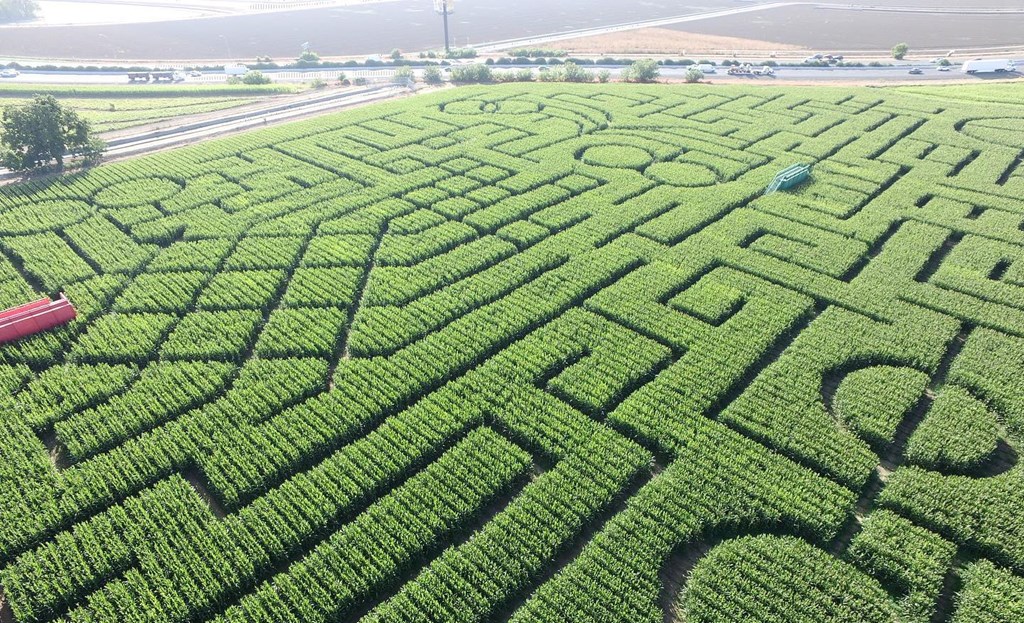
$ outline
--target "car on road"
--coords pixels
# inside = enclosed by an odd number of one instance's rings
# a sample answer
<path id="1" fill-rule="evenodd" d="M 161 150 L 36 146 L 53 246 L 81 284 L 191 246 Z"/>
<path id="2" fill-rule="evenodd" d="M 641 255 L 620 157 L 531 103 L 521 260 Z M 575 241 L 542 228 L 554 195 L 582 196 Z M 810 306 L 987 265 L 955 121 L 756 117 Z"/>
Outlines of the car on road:
<path id="1" fill-rule="evenodd" d="M 202 72 L 195 70 L 188 72 L 188 77 L 200 77 L 202 76 Z"/>
<path id="2" fill-rule="evenodd" d="M 942 72 L 947 72 L 951 71 L 951 67 L 948 65 L 941 65 L 937 67 L 937 71 Z"/>
<path id="3" fill-rule="evenodd" d="M 923 74 L 923 70 L 921 68 L 915 67 L 911 69 L 910 69 L 908 73 L 912 75 L 918 75 Z"/>
<path id="4" fill-rule="evenodd" d="M 12 69 L 6 69 L 0 72 L 0 77 L 5 78 L 12 78 L 16 77 L 20 75 L 19 71 Z"/>

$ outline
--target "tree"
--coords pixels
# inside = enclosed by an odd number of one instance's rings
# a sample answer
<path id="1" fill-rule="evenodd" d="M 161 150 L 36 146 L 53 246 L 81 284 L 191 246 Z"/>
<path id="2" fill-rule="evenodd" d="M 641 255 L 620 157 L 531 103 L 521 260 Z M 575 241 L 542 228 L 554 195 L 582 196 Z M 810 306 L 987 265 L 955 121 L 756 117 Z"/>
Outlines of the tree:
<path id="1" fill-rule="evenodd" d="M 429 66 L 424 69 L 423 76 L 425 82 L 429 84 L 440 84 L 443 80 L 441 72 L 436 66 Z"/>
<path id="2" fill-rule="evenodd" d="M 908 44 L 904 43 L 899 43 L 892 48 L 892 55 L 894 59 L 899 60 L 903 60 L 909 50 Z"/>
<path id="3" fill-rule="evenodd" d="M 402 53 L 400 49 L 396 48 L 393 48 L 390 54 L 390 58 L 393 60 L 398 60 L 402 58 Z"/>
<path id="4" fill-rule="evenodd" d="M 690 66 L 685 75 L 685 81 L 688 83 L 695 83 L 699 82 L 704 79 L 704 74 L 700 69 L 695 66 Z"/>
<path id="5" fill-rule="evenodd" d="M 652 59 L 644 59 L 636 61 L 623 71 L 622 75 L 625 81 L 630 82 L 639 82 L 643 83 L 656 81 L 660 74 L 660 71 L 657 62 Z"/>
<path id="6" fill-rule="evenodd" d="M 55 159 L 58 169 L 63 169 L 65 155 L 81 155 L 91 160 L 99 156 L 104 147 L 103 143 L 92 136 L 90 124 L 71 109 L 62 105 L 51 95 L 40 95 L 24 106 L 12 106 L 5 108 L 0 126 L 0 159 L 5 167 L 17 170 L 26 170 L 49 165 Z"/>
<path id="7" fill-rule="evenodd" d="M 315 66 L 320 64 L 321 58 L 319 54 L 306 48 L 299 57 L 297 65 L 301 67 Z"/>
<path id="8" fill-rule="evenodd" d="M 29 19 L 35 16 L 38 5 L 34 0 L 0 0 L 0 22 L 5 22 Z"/>

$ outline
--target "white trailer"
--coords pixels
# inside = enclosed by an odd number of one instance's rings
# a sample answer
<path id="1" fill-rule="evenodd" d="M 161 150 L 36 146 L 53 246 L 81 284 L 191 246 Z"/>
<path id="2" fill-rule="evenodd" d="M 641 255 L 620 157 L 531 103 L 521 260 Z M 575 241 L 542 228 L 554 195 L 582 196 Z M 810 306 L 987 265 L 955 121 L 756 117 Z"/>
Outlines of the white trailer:
<path id="1" fill-rule="evenodd" d="M 225 73 L 230 76 L 240 76 L 245 74 L 248 70 L 247 66 L 240 64 L 233 65 L 225 65 Z"/>
<path id="2" fill-rule="evenodd" d="M 998 73 L 1013 72 L 1017 70 L 1014 61 L 1009 59 L 992 59 L 990 60 L 974 60 L 965 62 L 962 67 L 962 72 L 966 74 L 985 73 Z"/>

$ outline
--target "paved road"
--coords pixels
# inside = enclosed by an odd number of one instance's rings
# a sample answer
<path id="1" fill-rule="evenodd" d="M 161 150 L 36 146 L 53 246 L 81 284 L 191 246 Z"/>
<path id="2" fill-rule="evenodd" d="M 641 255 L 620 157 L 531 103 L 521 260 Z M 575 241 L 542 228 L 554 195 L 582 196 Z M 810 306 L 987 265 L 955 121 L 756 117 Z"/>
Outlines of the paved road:
<path id="1" fill-rule="evenodd" d="M 1005 74 L 965 75 L 956 66 L 947 72 L 939 72 L 933 65 L 907 62 L 887 67 L 780 67 L 776 69 L 776 79 L 810 81 L 847 81 L 856 82 L 961 80 L 967 82 L 982 82 L 988 79 L 1012 77 Z M 4 79 L 2 83 L 26 84 L 30 83 L 43 84 L 103 85 L 129 84 L 125 73 L 73 72 L 49 72 L 23 71 L 19 77 Z M 350 79 L 362 77 L 372 81 L 387 81 L 393 74 L 395 69 L 348 69 L 307 71 L 285 70 L 269 70 L 265 71 L 275 82 L 300 83 L 316 80 L 335 81 L 342 72 Z M 724 67 L 706 77 L 716 82 L 725 81 L 764 81 L 772 79 L 747 76 L 728 76 Z M 199 78 L 188 78 L 185 84 L 222 84 L 228 79 L 223 73 L 208 73 Z M 664 78 L 682 79 L 686 73 L 687 67 L 661 67 L 661 73 Z M 622 66 L 592 66 L 594 70 L 607 69 L 617 76 L 622 72 Z M 923 74 L 910 76 L 909 70 L 915 67 L 922 68 Z M 155 90 L 163 88 L 168 83 L 143 85 Z M 520 66 L 495 66 L 495 72 Z M 1024 66 L 1024 59 L 1016 59 L 1017 66 Z"/>

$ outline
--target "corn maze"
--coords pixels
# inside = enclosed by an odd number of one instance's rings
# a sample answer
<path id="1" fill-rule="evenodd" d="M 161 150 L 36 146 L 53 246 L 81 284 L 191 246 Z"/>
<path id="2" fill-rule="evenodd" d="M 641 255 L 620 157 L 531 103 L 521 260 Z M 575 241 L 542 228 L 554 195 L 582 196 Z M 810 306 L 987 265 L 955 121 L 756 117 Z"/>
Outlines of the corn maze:
<path id="1" fill-rule="evenodd" d="M 0 302 L 7 306 L 66 291 L 80 317 L 58 330 L 0 347 L 0 575 L 5 621 L 428 622 L 1020 622 L 1024 614 L 1024 358 L 1024 107 L 881 90 L 521 85 L 456 89 L 101 167 L 76 176 L 0 189 Z M 762 196 L 776 173 L 797 162 L 812 164 L 812 179 L 795 189 Z"/>

